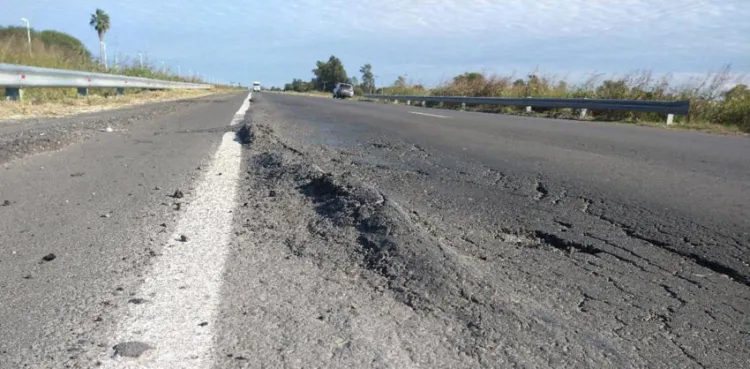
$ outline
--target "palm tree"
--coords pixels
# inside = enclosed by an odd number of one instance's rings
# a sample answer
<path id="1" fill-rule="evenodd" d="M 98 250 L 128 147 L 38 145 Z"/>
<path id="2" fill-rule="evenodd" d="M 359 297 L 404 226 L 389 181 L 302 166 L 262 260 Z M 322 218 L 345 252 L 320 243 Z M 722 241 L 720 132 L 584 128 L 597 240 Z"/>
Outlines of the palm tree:
<path id="1" fill-rule="evenodd" d="M 101 9 L 96 9 L 95 13 L 91 15 L 90 25 L 97 31 L 100 41 L 100 60 L 102 65 L 106 64 L 105 63 L 104 48 L 104 36 L 106 32 L 110 29 L 110 20 L 109 16 L 106 12 Z"/>

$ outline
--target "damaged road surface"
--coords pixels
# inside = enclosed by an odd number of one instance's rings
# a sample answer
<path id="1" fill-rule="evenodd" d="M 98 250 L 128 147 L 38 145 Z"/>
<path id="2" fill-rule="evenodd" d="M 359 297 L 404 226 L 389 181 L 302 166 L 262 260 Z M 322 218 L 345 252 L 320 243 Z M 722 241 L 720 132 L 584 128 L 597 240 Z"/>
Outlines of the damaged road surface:
<path id="1" fill-rule="evenodd" d="M 750 366 L 750 234 L 750 172 L 747 139 L 627 126 L 443 111 L 407 107 L 270 94 L 239 94 L 87 118 L 113 125 L 113 132 L 91 131 L 43 150 L 23 142 L 49 125 L 61 137 L 70 137 L 64 121 L 38 123 L 25 131 L 0 131 L 0 141 L 15 142 L 0 175 L 0 252 L 0 368 L 304 368 L 742 368 Z"/>

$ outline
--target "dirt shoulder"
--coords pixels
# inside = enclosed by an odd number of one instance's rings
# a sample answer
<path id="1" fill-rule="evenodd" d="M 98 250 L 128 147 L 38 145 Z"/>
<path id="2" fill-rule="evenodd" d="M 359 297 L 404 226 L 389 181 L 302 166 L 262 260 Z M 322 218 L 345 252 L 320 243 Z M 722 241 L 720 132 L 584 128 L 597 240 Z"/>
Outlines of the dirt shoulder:
<path id="1" fill-rule="evenodd" d="M 137 93 L 106 97 L 102 96 L 90 96 L 83 98 L 66 98 L 57 100 L 41 101 L 30 99 L 22 101 L 0 101 L 0 125 L 31 118 L 40 118 L 63 117 L 79 114 L 105 111 L 158 102 L 164 102 L 232 92 L 232 90 L 222 89 L 218 90 L 173 90 L 145 91 Z"/>

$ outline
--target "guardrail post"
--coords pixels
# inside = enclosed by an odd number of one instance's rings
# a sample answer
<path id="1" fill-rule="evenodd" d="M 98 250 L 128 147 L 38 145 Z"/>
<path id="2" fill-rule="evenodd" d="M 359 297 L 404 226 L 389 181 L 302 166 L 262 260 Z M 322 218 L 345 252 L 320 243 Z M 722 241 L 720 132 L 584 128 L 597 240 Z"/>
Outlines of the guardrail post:
<path id="1" fill-rule="evenodd" d="M 86 97 L 88 94 L 88 88 L 84 87 L 80 87 L 78 88 L 77 89 L 77 94 L 79 98 L 84 97 Z"/>
<path id="2" fill-rule="evenodd" d="M 667 117 L 666 124 L 668 125 L 672 125 L 674 121 L 674 114 L 668 114 Z"/>
<path id="3" fill-rule="evenodd" d="M 21 88 L 11 87 L 6 87 L 6 93 L 5 91 L 6 100 L 20 101 L 23 97 L 23 91 Z"/>
<path id="4" fill-rule="evenodd" d="M 444 104 L 442 101 L 438 103 L 438 107 L 441 108 L 445 107 L 444 106 Z"/>
<path id="5" fill-rule="evenodd" d="M 406 105 L 409 106 L 411 105 L 411 100 L 407 100 Z"/>
<path id="6" fill-rule="evenodd" d="M 421 101 L 421 105 L 422 107 L 426 107 L 426 101 L 422 100 L 424 101 Z"/>
<path id="7" fill-rule="evenodd" d="M 461 110 L 466 110 L 466 104 L 467 103 L 463 102 L 461 104 Z"/>
<path id="8" fill-rule="evenodd" d="M 398 104 L 398 100 L 396 98 L 394 101 L 394 104 Z"/>
<path id="9" fill-rule="evenodd" d="M 531 113 L 532 111 L 532 107 L 530 106 L 526 106 L 526 113 Z"/>
<path id="10" fill-rule="evenodd" d="M 118 87 L 117 90 L 117 95 L 120 96 L 124 95 L 124 91 L 126 90 L 122 87 Z"/>
<path id="11" fill-rule="evenodd" d="M 587 109 L 586 108 L 582 108 L 584 109 L 581 109 L 579 119 L 583 120 L 584 119 L 585 119 L 587 113 Z"/>

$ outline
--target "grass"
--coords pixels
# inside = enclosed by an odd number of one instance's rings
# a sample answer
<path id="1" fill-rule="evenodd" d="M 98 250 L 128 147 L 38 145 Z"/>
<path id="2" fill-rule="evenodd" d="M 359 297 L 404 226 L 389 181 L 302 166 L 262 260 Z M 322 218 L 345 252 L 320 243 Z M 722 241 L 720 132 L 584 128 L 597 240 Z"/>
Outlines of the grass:
<path id="1" fill-rule="evenodd" d="M 115 89 L 89 89 L 89 98 L 79 99 L 75 88 L 24 88 L 24 102 L 1 102 L 0 107 L 0 116 L 4 119 L 13 119 L 19 117 L 68 115 L 74 112 L 94 111 L 153 101 L 190 96 L 199 96 L 224 91 L 229 86 L 217 86 L 216 91 L 166 91 L 158 92 L 136 89 L 127 89 L 124 97 L 114 98 Z M 90 58 L 87 51 L 76 50 L 65 46 L 45 43 L 38 37 L 32 37 L 31 53 L 29 50 L 25 34 L 6 32 L 0 39 L 0 62 L 5 63 L 41 67 L 115 74 L 164 80 L 199 83 L 203 83 L 202 79 L 179 76 L 171 70 L 159 68 L 146 60 L 142 64 L 129 58 L 118 59 L 118 68 L 105 69 L 100 63 Z M 5 90 L 0 88 L 0 98 L 5 96 Z"/>
<path id="2" fill-rule="evenodd" d="M 121 108 L 134 105 L 199 97 L 218 93 L 232 91 L 228 89 L 217 89 L 215 90 L 174 90 L 144 91 L 137 93 L 108 97 L 97 95 L 92 95 L 85 98 L 65 98 L 52 100 L 0 101 L 0 116 L 3 121 L 10 121 L 28 118 L 55 117 L 63 117 L 83 113 L 103 111 Z"/>
<path id="3" fill-rule="evenodd" d="M 494 75 L 478 73 L 467 73 L 457 76 L 433 89 L 427 90 L 420 85 L 402 83 L 384 89 L 385 94 L 405 95 L 516 97 L 585 98 L 644 100 L 689 100 L 692 106 L 688 115 L 675 117 L 675 124 L 668 127 L 691 129 L 717 133 L 727 133 L 750 132 L 750 89 L 745 85 L 735 83 L 728 66 L 718 72 L 708 74 L 701 78 L 677 83 L 669 77 L 655 78 L 650 72 L 642 71 L 620 76 L 613 76 L 607 79 L 595 74 L 579 85 L 572 85 L 564 80 L 535 73 L 519 78 L 513 75 Z M 588 111 L 587 118 L 599 121 L 617 121 L 652 126 L 665 126 L 666 117 L 662 114 L 654 113 L 618 111 Z M 526 115 L 525 107 L 501 106 L 468 106 L 468 110 L 496 113 Z M 578 119 L 578 113 L 570 109 L 547 109 L 535 108 L 533 115 L 554 118 Z M 461 108 L 458 104 L 444 104 L 443 108 L 456 109 Z"/>

